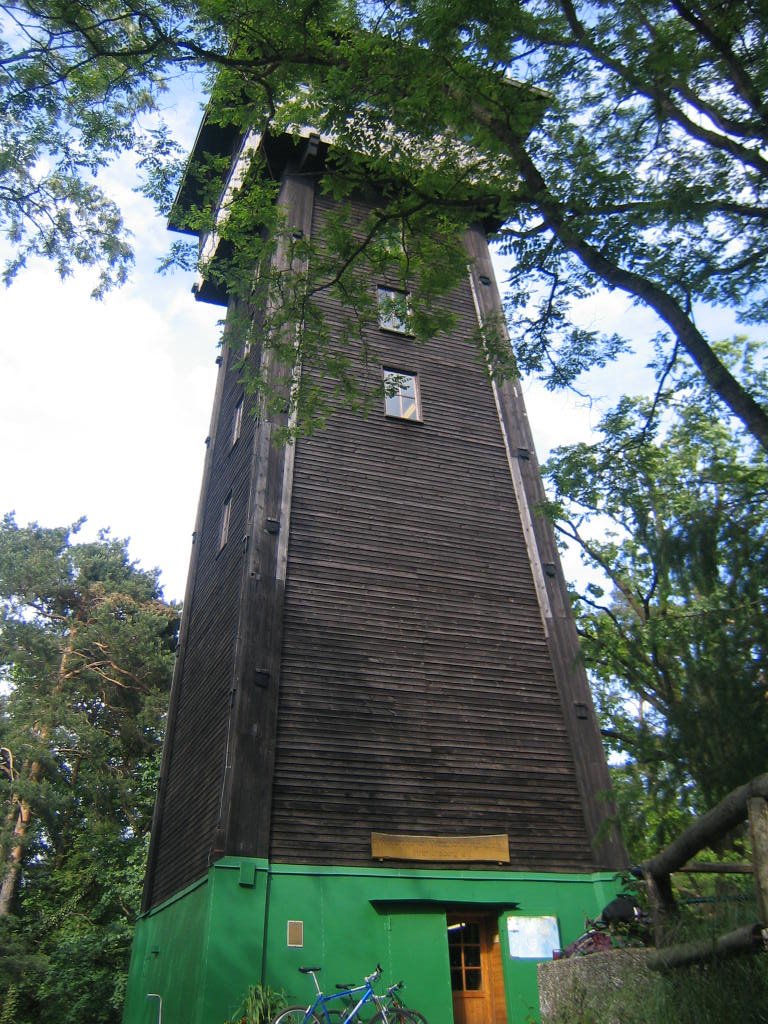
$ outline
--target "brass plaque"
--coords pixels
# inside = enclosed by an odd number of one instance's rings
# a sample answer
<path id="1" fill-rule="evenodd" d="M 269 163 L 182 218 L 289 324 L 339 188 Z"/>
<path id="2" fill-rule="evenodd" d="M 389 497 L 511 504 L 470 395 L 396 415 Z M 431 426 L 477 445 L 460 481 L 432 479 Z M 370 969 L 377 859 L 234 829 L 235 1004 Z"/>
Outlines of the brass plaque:
<path id="1" fill-rule="evenodd" d="M 371 837 L 371 854 L 373 859 L 389 859 L 419 861 L 483 862 L 510 863 L 508 835 L 464 836 L 453 837 L 433 836 L 399 835 L 372 832 Z"/>

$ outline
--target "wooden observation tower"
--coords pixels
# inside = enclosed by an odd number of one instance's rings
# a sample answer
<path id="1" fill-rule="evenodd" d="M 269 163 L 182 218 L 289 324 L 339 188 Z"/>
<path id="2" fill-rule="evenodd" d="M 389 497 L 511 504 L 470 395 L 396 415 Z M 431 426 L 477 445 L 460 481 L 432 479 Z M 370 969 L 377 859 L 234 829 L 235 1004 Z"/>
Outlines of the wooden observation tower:
<path id="1" fill-rule="evenodd" d="M 258 342 L 245 349 L 235 318 L 224 335 L 146 883 L 144 912 L 136 930 L 125 1024 L 175 1024 L 222 1024 L 250 984 L 284 988 L 296 1003 L 311 996 L 298 965 L 323 965 L 322 983 L 357 980 L 381 962 L 386 980 L 406 979 L 409 1000 L 435 1024 L 521 1024 L 537 1012 L 535 961 L 573 938 L 612 896 L 625 853 L 604 826 L 608 775 L 552 532 L 535 511 L 544 494 L 519 386 L 493 384 L 468 339 L 501 309 L 483 227 L 479 224 L 465 234 L 468 275 L 443 301 L 455 316 L 452 329 L 420 345 L 409 334 L 401 282 L 384 271 L 367 283 L 382 312 L 366 329 L 368 354 L 354 365 L 362 383 L 387 391 L 367 417 L 339 408 L 325 428 L 288 446 L 273 441 L 287 416 L 243 391 L 243 361 L 257 367 L 272 356 Z M 317 186 L 328 165 L 328 145 L 306 131 L 302 136 L 252 139 L 294 237 L 320 240 L 336 203 Z M 193 155 L 239 152 L 238 140 L 204 124 Z M 331 334 L 344 317 L 343 303 L 328 292 L 318 300 Z M 353 216 L 364 217 L 374 199 L 362 196 L 346 202 Z M 227 302 L 209 280 L 197 297 Z"/>

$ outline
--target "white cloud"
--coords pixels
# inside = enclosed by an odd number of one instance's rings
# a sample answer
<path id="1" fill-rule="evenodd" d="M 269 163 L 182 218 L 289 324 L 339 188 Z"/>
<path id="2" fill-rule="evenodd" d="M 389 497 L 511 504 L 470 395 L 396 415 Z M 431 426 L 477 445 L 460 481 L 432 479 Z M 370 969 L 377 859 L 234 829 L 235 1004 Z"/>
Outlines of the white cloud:
<path id="1" fill-rule="evenodd" d="M 0 298 L 0 453 L 0 512 L 15 509 L 20 523 L 35 519 L 46 525 L 64 525 L 86 514 L 89 534 L 108 526 L 115 535 L 131 537 L 131 554 L 146 567 L 160 566 L 167 597 L 182 598 L 212 402 L 221 309 L 194 302 L 190 292 L 191 279 L 179 276 L 158 279 L 152 270 L 169 237 L 144 200 L 131 194 L 130 209 L 138 210 L 136 240 L 141 246 L 137 270 L 130 284 L 97 303 L 89 298 L 91 283 L 87 272 L 62 283 L 47 264 L 33 264 Z M 537 449 L 542 460 L 552 446 L 589 437 L 598 413 L 570 394 L 548 392 L 531 381 L 524 388 Z"/>
<path id="2" fill-rule="evenodd" d="M 188 281 L 167 279 L 165 301 L 147 302 L 142 295 L 147 272 L 142 271 L 128 287 L 95 304 L 84 274 L 62 284 L 47 265 L 31 267 L 0 299 L 3 328 L 0 355 L 0 511 L 15 509 L 20 522 L 35 519 L 46 525 L 61 525 L 87 514 L 91 531 L 108 525 L 116 535 L 133 537 L 132 553 L 145 567 L 162 566 L 167 596 L 182 597 L 215 375 L 219 310 L 193 303 Z"/>

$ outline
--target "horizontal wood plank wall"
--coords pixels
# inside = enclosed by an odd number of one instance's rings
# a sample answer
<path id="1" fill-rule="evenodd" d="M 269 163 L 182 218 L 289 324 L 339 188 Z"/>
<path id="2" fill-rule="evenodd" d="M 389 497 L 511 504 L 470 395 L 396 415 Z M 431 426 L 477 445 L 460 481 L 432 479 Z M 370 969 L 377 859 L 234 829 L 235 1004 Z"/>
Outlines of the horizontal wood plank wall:
<path id="1" fill-rule="evenodd" d="M 573 764 L 492 391 L 469 340 L 477 322 L 468 284 L 446 300 L 458 316 L 456 329 L 421 346 L 404 337 L 371 327 L 369 343 L 378 356 L 359 372 L 373 386 L 383 365 L 419 374 L 424 423 L 390 420 L 377 411 L 365 418 L 340 410 L 324 431 L 297 444 L 287 582 L 271 852 L 276 861 L 369 864 L 371 831 L 432 835 L 509 834 L 512 869 L 590 870 L 593 865 Z M 322 299 L 328 322 L 341 322 L 342 309 L 328 295 Z M 316 217 L 328 212 L 329 200 L 317 200 Z"/>
<path id="2" fill-rule="evenodd" d="M 209 441 L 212 451 L 210 470 L 204 480 L 196 543 L 197 549 L 185 604 L 183 642 L 178 657 L 174 719 L 169 723 L 160 814 L 153 833 L 154 857 L 148 905 L 154 905 L 201 877 L 208 868 L 218 826 L 232 699 L 233 671 L 246 526 L 249 468 L 256 427 L 252 402 L 245 401 L 240 438 L 232 445 L 232 427 L 236 405 L 243 395 L 238 363 L 242 356 L 242 343 L 235 338 L 222 352 L 222 382 Z M 227 544 L 220 549 L 221 518 L 226 498 L 231 492 L 231 514 Z M 259 354 L 253 350 L 249 358 L 257 359 Z"/>
<path id="3" fill-rule="evenodd" d="M 594 849 L 597 866 L 620 871 L 629 864 L 622 840 L 615 826 L 616 810 L 610 796 L 611 783 L 587 677 L 579 649 L 579 643 L 553 529 L 547 518 L 536 511 L 546 497 L 519 381 L 507 381 L 497 387 L 497 398 L 511 457 L 514 461 L 531 521 L 535 556 L 540 565 L 550 564 L 551 571 L 540 576 L 546 593 L 542 603 L 554 672 L 562 703 L 564 721 L 568 731 L 587 832 Z M 493 271 L 487 245 L 481 227 L 468 231 L 465 242 L 472 258 L 474 291 L 479 317 L 484 322 L 503 313 L 500 297 L 493 281 Z M 491 281 L 490 285 L 481 285 L 481 274 Z"/>

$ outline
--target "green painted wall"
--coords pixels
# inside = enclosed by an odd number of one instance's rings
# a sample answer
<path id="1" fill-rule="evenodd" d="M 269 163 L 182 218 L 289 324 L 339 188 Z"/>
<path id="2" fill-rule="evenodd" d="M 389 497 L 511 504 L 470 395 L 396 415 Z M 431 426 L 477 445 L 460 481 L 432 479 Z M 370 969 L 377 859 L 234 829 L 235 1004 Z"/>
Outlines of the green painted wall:
<path id="1" fill-rule="evenodd" d="M 152 1024 L 158 1020 L 158 999 L 147 999 L 147 993 L 157 993 L 163 997 L 163 1021 L 181 1020 L 198 998 L 201 965 L 207 938 L 210 882 L 206 880 L 190 888 L 166 904 L 163 910 L 145 918 L 137 924 L 133 946 L 124 1014 L 124 1020 L 133 1024 Z"/>
<path id="2" fill-rule="evenodd" d="M 426 1014 L 431 1024 L 452 1024 L 452 1009 L 446 931 L 445 905 L 490 906 L 499 919 L 509 1024 L 525 1024 L 538 1018 L 536 961 L 513 960 L 509 955 L 506 923 L 509 915 L 557 916 L 562 946 L 582 932 L 585 916 L 594 917 L 618 890 L 617 880 L 609 874 L 564 875 L 384 868 L 354 869 L 270 865 L 263 861 L 224 858 L 210 870 L 207 878 L 144 917 L 137 926 L 123 1024 L 157 1024 L 158 1000 L 145 998 L 150 991 L 163 995 L 163 1024 L 221 1024 L 233 1013 L 248 985 L 261 982 L 286 991 L 290 1002 L 307 1003 L 313 994 L 311 978 L 298 974 L 299 965 L 321 966 L 320 984 L 331 992 L 337 982 L 358 982 L 380 962 L 384 970 L 382 982 L 406 981 L 406 1001 Z M 304 947 L 287 947 L 287 922 L 303 921 Z"/>

